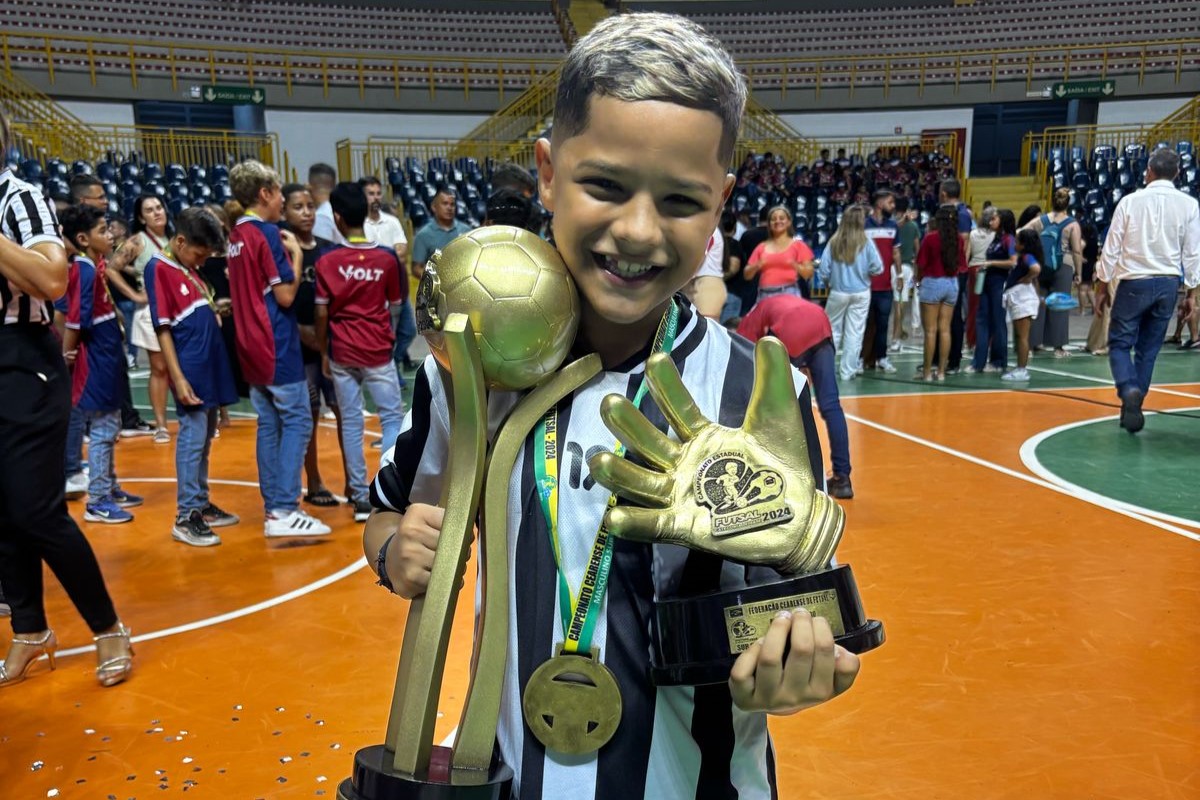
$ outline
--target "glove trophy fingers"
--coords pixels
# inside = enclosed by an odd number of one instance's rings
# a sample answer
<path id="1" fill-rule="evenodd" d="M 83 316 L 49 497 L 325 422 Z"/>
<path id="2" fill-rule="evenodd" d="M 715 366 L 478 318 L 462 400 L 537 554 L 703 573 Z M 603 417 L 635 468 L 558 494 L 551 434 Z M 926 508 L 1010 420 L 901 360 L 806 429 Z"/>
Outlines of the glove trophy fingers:
<path id="1" fill-rule="evenodd" d="M 690 547 L 695 547 L 694 520 L 672 508 L 660 509 L 652 509 L 623 506 L 616 506 L 607 511 L 604 518 L 605 529 L 611 534 L 626 540 L 650 544 L 655 543 L 675 544 Z"/>
<path id="2" fill-rule="evenodd" d="M 792 367 L 785 345 L 775 337 L 767 336 L 759 340 L 755 347 L 755 378 L 743 428 L 747 433 L 762 435 L 772 439 L 782 435 L 794 440 L 794 449 L 807 452 L 807 442 L 792 371 Z"/>
<path id="3" fill-rule="evenodd" d="M 841 506 L 824 492 L 814 491 L 810 513 L 804 529 L 800 534 L 798 545 L 780 568 L 785 574 L 807 574 L 825 569 L 833 558 L 845 528 L 845 513 Z"/>
<path id="4" fill-rule="evenodd" d="M 681 447 L 656 428 L 629 399 L 617 394 L 610 394 L 602 400 L 600 410 L 601 417 L 606 426 L 626 448 L 639 456 L 652 466 L 664 471 L 672 469 L 680 458 Z"/>
<path id="5" fill-rule="evenodd" d="M 591 476 L 603 486 L 621 497 L 644 505 L 661 508 L 669 505 L 674 482 L 668 475 L 650 470 L 632 463 L 611 452 L 601 452 L 588 459 L 588 466 Z"/>
<path id="6" fill-rule="evenodd" d="M 670 356 L 664 353 L 656 353 L 648 359 L 646 367 L 646 378 L 650 393 L 665 417 L 682 442 L 686 442 L 692 439 L 711 423 L 703 415 L 691 394 L 684 384 L 680 375 Z"/>

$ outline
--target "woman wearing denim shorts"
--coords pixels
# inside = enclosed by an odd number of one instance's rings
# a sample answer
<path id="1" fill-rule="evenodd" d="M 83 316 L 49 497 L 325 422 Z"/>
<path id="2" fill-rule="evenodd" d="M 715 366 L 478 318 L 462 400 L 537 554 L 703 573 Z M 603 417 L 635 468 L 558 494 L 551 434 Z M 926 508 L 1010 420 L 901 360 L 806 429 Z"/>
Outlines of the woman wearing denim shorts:
<path id="1" fill-rule="evenodd" d="M 917 256 L 917 282 L 924 334 L 924 359 L 921 377 L 924 381 L 933 381 L 932 361 L 936 348 L 939 358 L 936 379 L 944 382 L 950 349 L 950 327 L 959 291 L 957 272 L 966 265 L 965 248 L 958 234 L 958 214 L 954 205 L 944 205 L 939 208 L 929 231 L 923 240 Z"/>

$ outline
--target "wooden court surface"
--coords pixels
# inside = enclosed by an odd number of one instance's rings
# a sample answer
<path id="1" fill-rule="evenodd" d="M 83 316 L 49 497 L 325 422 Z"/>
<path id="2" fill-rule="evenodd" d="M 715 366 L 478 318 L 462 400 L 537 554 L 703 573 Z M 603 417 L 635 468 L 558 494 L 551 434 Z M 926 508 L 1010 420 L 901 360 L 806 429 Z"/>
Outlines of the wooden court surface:
<path id="1" fill-rule="evenodd" d="M 915 356 L 901 356 L 898 376 L 862 378 L 846 390 L 857 498 L 845 502 L 849 525 L 838 558 L 852 564 L 869 614 L 886 621 L 888 642 L 868 655 L 854 690 L 822 707 L 772 721 L 783 798 L 941 798 L 1200 798 L 1200 493 L 1200 356 L 1164 353 L 1147 408 L 1176 413 L 1150 416 L 1136 440 L 1117 428 L 1115 400 L 1102 359 L 1035 359 L 1035 378 L 1028 391 L 1011 391 L 992 376 L 964 376 L 930 388 L 910 382 Z M 376 586 L 361 559 L 360 534 L 348 507 L 314 511 L 336 529 L 322 544 L 290 547 L 264 541 L 255 479 L 253 419 L 238 418 L 213 446 L 213 500 L 244 519 L 240 526 L 220 530 L 224 545 L 205 550 L 174 543 L 169 534 L 174 505 L 173 448 L 138 439 L 120 443 L 116 467 L 125 487 L 148 498 L 129 526 L 82 525 L 100 558 L 120 613 L 137 637 L 134 677 L 120 688 L 102 689 L 95 683 L 89 634 L 52 578 L 47 589 L 50 620 L 64 649 L 55 673 L 43 662 L 24 684 L 0 690 L 0 797 L 145 798 L 177 795 L 229 798 L 334 797 L 336 783 L 349 774 L 355 749 L 382 740 L 407 605 Z M 1021 457 L 1024 442 L 1059 426 L 1088 427 L 1097 443 L 1079 453 L 1071 486 L 1105 476 L 1115 486 L 1172 474 L 1193 492 L 1190 517 L 1114 506 L 1100 491 L 1079 494 L 1035 473 Z M 469 650 L 470 601 L 460 604 L 438 726 L 438 738 L 450 735 L 463 699 Z M 319 431 L 326 482 L 340 489 L 335 432 L 325 425 Z M 1170 508 L 1189 507 L 1186 491 Z M 1163 496 L 1151 482 L 1142 497 Z"/>

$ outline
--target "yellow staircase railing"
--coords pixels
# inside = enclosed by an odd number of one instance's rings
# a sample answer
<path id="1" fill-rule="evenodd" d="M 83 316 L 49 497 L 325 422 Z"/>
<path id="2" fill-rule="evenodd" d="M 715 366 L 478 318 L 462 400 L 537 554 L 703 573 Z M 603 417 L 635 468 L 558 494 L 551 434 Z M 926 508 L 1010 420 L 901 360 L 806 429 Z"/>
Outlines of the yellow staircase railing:
<path id="1" fill-rule="evenodd" d="M 1195 131 L 1200 130 L 1200 94 L 1185 103 L 1178 109 L 1149 130 L 1150 144 L 1173 139 L 1177 140 L 1190 137 L 1195 139 Z"/>
<path id="2" fill-rule="evenodd" d="M 452 159 L 463 157 L 489 157 L 532 165 L 532 144 L 535 138 L 549 123 L 553 112 L 561 66 L 540 77 L 525 91 L 462 138 L 449 154 Z"/>
<path id="3" fill-rule="evenodd" d="M 4 109 L 16 135 L 23 140 L 21 149 L 30 155 L 40 153 L 70 160 L 91 158 L 92 142 L 92 131 L 84 122 L 14 73 L 1 73 L 0 78 L 0 104 Z"/>

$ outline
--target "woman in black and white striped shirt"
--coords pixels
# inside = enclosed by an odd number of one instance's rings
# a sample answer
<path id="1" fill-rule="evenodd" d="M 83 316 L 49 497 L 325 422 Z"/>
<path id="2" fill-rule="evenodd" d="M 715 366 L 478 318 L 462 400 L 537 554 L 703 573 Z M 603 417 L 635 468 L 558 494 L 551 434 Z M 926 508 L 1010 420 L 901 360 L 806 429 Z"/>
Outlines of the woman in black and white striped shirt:
<path id="1" fill-rule="evenodd" d="M 37 189 L 6 170 L 0 173 L 0 361 L 0 580 L 12 613 L 13 641 L 0 668 L 0 688 L 23 680 L 38 656 L 46 654 L 53 669 L 57 641 L 45 618 L 42 563 L 48 564 L 95 635 L 99 662 L 97 676 L 102 685 L 113 685 L 127 678 L 132 666 L 129 632 L 118 619 L 92 549 L 65 507 L 63 456 L 70 404 L 70 380 L 58 340 L 52 332 L 53 309 L 51 300 L 65 294 L 69 268 L 55 217 Z M 8 123 L 0 113 L 0 151 L 6 152 L 9 140 Z"/>

